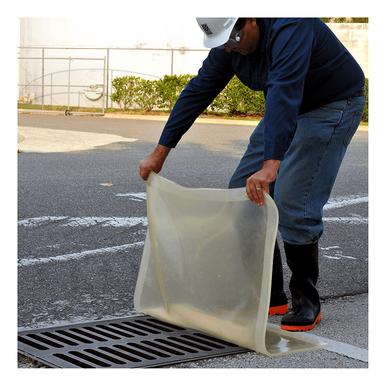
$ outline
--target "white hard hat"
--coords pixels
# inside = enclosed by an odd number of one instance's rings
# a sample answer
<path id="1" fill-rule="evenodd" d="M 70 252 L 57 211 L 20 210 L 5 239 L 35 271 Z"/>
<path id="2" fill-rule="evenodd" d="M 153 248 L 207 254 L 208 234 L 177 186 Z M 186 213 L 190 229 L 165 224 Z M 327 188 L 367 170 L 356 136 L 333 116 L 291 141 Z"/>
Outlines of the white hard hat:
<path id="1" fill-rule="evenodd" d="M 234 27 L 238 19 L 237 17 L 229 18 L 201 18 L 197 17 L 196 19 L 200 27 L 204 33 L 204 47 L 211 48 L 221 46 L 227 42 Z"/>

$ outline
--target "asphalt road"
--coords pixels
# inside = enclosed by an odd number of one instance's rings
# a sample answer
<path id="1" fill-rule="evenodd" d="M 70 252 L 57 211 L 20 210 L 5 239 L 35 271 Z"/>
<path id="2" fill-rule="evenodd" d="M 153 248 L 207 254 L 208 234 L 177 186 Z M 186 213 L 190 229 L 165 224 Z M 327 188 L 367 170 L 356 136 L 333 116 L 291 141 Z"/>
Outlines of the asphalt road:
<path id="1" fill-rule="evenodd" d="M 135 142 L 120 142 L 85 151 L 43 154 L 35 153 L 20 153 L 18 157 L 18 265 L 18 310 L 19 328 L 37 328 L 134 315 L 133 296 L 142 250 L 140 242 L 144 240 L 146 231 L 146 212 L 145 185 L 138 175 L 138 165 L 141 159 L 151 151 L 163 127 L 163 122 L 140 120 L 110 119 L 99 117 L 29 115 L 21 114 L 18 125 L 62 130 L 112 134 L 139 139 Z M 336 182 L 331 198 L 324 211 L 325 231 L 320 241 L 320 280 L 318 285 L 323 302 L 324 320 L 312 333 L 367 350 L 368 237 L 367 132 L 357 132 L 350 146 Z M 161 174 L 179 184 L 191 187 L 225 188 L 243 152 L 253 127 L 212 124 L 195 124 L 169 157 Z M 314 353 L 305 353 L 274 360 L 251 353 L 183 364 L 175 367 L 367 367 L 367 363 L 325 350 Z M 285 266 L 285 281 L 289 281 L 289 271 Z M 19 366 L 29 366 L 21 361 Z"/>

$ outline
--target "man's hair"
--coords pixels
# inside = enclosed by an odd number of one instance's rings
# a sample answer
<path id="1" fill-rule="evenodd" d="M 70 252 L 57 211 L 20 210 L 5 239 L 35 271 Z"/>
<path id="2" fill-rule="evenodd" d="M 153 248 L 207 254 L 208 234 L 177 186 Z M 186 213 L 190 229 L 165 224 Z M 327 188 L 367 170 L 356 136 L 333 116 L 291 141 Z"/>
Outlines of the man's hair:
<path id="1" fill-rule="evenodd" d="M 234 28 L 238 31 L 239 31 L 244 27 L 246 22 L 248 18 L 238 18 L 238 19 L 236 23 Z M 256 23 L 261 27 L 261 20 L 258 18 L 254 18 L 256 19 Z"/>
<path id="2" fill-rule="evenodd" d="M 238 19 L 234 27 L 237 31 L 240 31 L 244 26 L 246 22 L 247 18 L 238 18 Z"/>

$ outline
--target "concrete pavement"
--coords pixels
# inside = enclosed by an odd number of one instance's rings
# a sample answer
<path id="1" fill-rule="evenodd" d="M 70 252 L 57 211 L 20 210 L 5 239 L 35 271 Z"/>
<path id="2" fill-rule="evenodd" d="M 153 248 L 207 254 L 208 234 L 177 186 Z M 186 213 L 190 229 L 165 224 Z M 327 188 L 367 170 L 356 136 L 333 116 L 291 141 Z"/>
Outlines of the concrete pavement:
<path id="1" fill-rule="evenodd" d="M 44 128 L 19 126 L 18 135 L 18 152 L 25 152 L 48 153 L 78 151 L 87 150 L 117 142 L 134 142 L 138 140 L 135 138 L 125 138 L 120 136 L 108 134 L 102 134 L 76 131 L 56 130 Z"/>
<path id="2" fill-rule="evenodd" d="M 119 142 L 133 142 L 138 140 L 138 138 L 130 138 L 102 133 L 91 133 L 79 131 L 74 132 L 70 132 L 63 130 L 34 127 L 19 126 L 18 131 L 18 152 L 34 152 L 41 153 L 89 150 L 97 147 Z M 255 127 L 259 122 L 259 120 L 245 119 L 234 119 L 212 118 L 205 117 L 196 119 L 197 124 L 226 125 Z M 124 119 L 134 121 L 143 121 L 166 122 L 169 115 L 146 115 L 113 113 L 108 113 L 100 118 L 111 119 Z M 22 110 L 22 114 L 45 115 L 53 115 L 51 116 L 63 115 L 57 112 L 38 110 Z M 364 132 L 368 131 L 368 125 L 360 125 L 357 131 Z"/>

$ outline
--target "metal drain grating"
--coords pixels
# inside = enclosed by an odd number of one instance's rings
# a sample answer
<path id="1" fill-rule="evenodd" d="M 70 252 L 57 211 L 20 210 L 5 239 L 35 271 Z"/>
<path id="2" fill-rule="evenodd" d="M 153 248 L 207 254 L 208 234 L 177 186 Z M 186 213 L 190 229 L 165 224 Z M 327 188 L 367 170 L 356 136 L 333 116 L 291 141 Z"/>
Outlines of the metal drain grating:
<path id="1" fill-rule="evenodd" d="M 18 333 L 18 352 L 48 366 L 62 368 L 122 368 L 157 367 L 199 359 L 250 351 L 246 349 L 191 329 L 182 328 L 147 316 L 138 316 L 125 318 L 35 330 L 29 330 Z"/>

